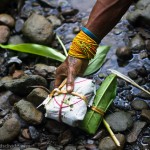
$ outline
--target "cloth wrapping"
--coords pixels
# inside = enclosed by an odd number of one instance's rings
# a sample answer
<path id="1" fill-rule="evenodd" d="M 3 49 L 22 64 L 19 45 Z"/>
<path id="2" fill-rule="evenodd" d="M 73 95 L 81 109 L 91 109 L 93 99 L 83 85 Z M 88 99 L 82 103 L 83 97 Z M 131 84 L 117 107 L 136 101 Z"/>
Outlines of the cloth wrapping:
<path id="1" fill-rule="evenodd" d="M 84 117 L 87 111 L 87 106 L 92 99 L 94 98 L 95 84 L 93 81 L 94 80 L 78 77 L 75 80 L 74 86 L 74 90 L 73 92 L 77 93 L 86 97 L 86 101 L 77 96 L 75 96 L 71 94 L 62 94 L 55 96 L 46 104 L 45 105 L 46 112 L 45 117 L 50 118 L 56 120 L 60 122 L 63 122 L 71 126 L 78 126 L 79 122 L 84 119 Z M 66 85 L 62 87 L 61 91 L 66 91 Z"/>

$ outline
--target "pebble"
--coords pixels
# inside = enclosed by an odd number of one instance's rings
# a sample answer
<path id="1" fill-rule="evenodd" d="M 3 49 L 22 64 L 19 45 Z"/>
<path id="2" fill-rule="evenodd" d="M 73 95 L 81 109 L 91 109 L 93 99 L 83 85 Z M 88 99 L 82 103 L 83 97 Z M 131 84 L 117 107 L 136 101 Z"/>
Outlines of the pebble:
<path id="1" fill-rule="evenodd" d="M 34 126 L 29 126 L 29 130 L 31 138 L 34 140 L 38 139 L 40 135 L 40 134 Z"/>
<path id="2" fill-rule="evenodd" d="M 148 109 L 148 104 L 143 100 L 136 100 L 132 101 L 131 105 L 135 110 L 139 110 Z"/>
<path id="3" fill-rule="evenodd" d="M 116 112 L 109 115 L 105 118 L 108 123 L 113 131 L 115 132 L 119 132 L 124 131 L 132 127 L 133 123 L 133 120 L 131 114 L 127 112 L 123 111 L 118 111 L 120 112 Z"/>
<path id="4" fill-rule="evenodd" d="M 9 119 L 3 124 L 3 125 L 0 129 L 0 142 L 1 144 L 6 143 L 7 145 L 10 141 L 11 142 L 16 138 L 20 131 L 20 125 L 17 119 L 13 118 Z"/>
<path id="5" fill-rule="evenodd" d="M 132 70 L 128 72 L 128 76 L 132 79 L 137 79 L 138 75 L 137 71 L 135 70 L 136 69 Z"/>
<path id="6" fill-rule="evenodd" d="M 49 145 L 47 148 L 47 150 L 56 150 L 56 148 L 54 148 L 54 147 Z"/>
<path id="7" fill-rule="evenodd" d="M 138 136 L 144 127 L 145 127 L 146 123 L 147 122 L 136 121 L 134 124 L 132 131 L 131 130 L 130 134 L 127 135 L 127 141 L 128 143 L 132 143 L 136 141 L 138 137 Z"/>
<path id="8" fill-rule="evenodd" d="M 3 25 L 0 25 L 0 44 L 3 44 L 7 42 L 9 38 L 10 34 L 10 30 L 7 26 Z"/>
<path id="9" fill-rule="evenodd" d="M 67 146 L 63 149 L 66 150 L 77 150 L 76 147 L 77 146 L 73 146 L 69 145 L 71 146 Z"/>
<path id="10" fill-rule="evenodd" d="M 11 28 L 14 27 L 15 23 L 15 22 L 14 18 L 11 18 L 13 17 L 8 14 L 0 14 L 0 24 L 6 25 L 7 26 Z"/>
<path id="11" fill-rule="evenodd" d="M 148 109 L 143 109 L 141 113 L 141 118 L 147 122 L 150 123 L 150 110 Z"/>

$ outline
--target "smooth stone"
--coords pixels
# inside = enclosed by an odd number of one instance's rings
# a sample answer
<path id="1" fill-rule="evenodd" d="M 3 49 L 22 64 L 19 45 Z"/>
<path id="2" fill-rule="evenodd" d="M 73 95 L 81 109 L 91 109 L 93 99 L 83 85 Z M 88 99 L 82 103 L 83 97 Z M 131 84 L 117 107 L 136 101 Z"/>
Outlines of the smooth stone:
<path id="1" fill-rule="evenodd" d="M 128 76 L 132 79 L 137 79 L 138 75 L 138 73 L 135 69 L 133 70 L 132 70 L 128 72 Z"/>
<path id="2" fill-rule="evenodd" d="M 7 26 L 3 25 L 0 25 L 0 44 L 3 44 L 7 42 L 9 38 L 10 34 L 10 30 Z"/>
<path id="3" fill-rule="evenodd" d="M 147 122 L 148 123 L 150 123 L 150 110 L 148 109 L 143 109 L 141 113 L 141 118 Z"/>
<path id="4" fill-rule="evenodd" d="M 144 50 L 142 50 L 139 55 L 140 55 L 140 58 L 143 59 L 148 58 L 148 52 Z"/>
<path id="5" fill-rule="evenodd" d="M 44 17 L 42 15 L 38 15 L 34 13 L 34 14 L 31 15 L 26 21 L 23 26 L 23 27 L 22 31 L 24 36 L 25 36 L 33 42 L 40 44 L 42 44 L 46 45 L 51 43 L 53 36 L 53 27 L 51 23 Z"/>
<path id="6" fill-rule="evenodd" d="M 131 114 L 127 112 L 121 111 L 117 112 L 111 114 L 107 116 L 106 115 L 106 120 L 110 126 L 113 131 L 116 132 L 126 131 L 127 129 L 131 128 L 133 124 L 133 120 Z"/>
<path id="7" fill-rule="evenodd" d="M 27 149 L 23 149 L 26 150 L 41 150 L 37 148 L 25 148 Z"/>
<path id="8" fill-rule="evenodd" d="M 31 138 L 34 140 L 38 139 L 40 135 L 40 134 L 34 126 L 29 126 L 29 130 Z"/>
<path id="9" fill-rule="evenodd" d="M 8 120 L 7 120 L 0 129 L 0 143 L 2 144 L 11 142 L 16 138 L 20 131 L 20 125 L 17 119 L 13 118 L 12 118 Z"/>
<path id="10" fill-rule="evenodd" d="M 33 104 L 29 102 L 22 99 L 23 100 L 21 100 L 15 104 L 15 108 L 18 110 L 20 117 L 26 121 L 27 122 L 31 124 L 39 124 L 41 123 L 43 118 L 43 114 L 38 110 L 35 108 Z"/>
<path id="11" fill-rule="evenodd" d="M 15 23 L 14 17 L 13 19 L 10 15 L 6 14 L 0 14 L 0 24 L 6 25 L 6 26 L 10 27 L 14 27 Z"/>
<path id="12" fill-rule="evenodd" d="M 17 19 L 15 25 L 15 31 L 17 32 L 21 32 L 22 29 L 24 24 L 24 20 L 22 19 Z"/>
<path id="13" fill-rule="evenodd" d="M 125 142 L 125 136 L 122 134 L 115 134 L 116 137 L 119 141 L 121 146 L 119 147 L 115 144 L 111 137 L 106 137 L 101 140 L 99 144 L 99 150 L 123 150 Z"/>
<path id="14" fill-rule="evenodd" d="M 77 146 L 73 146 L 69 145 L 71 146 L 67 146 L 63 149 L 66 150 L 77 150 L 76 147 Z"/>
<path id="15" fill-rule="evenodd" d="M 149 74 L 148 73 L 145 67 L 143 66 L 141 67 L 140 67 L 136 69 L 139 75 L 143 77 L 145 77 Z"/>
<path id="16" fill-rule="evenodd" d="M 146 40 L 145 42 L 146 44 L 146 48 L 149 52 L 150 50 L 150 40 Z"/>
<path id="17" fill-rule="evenodd" d="M 136 110 L 148 109 L 148 104 L 143 100 L 134 100 L 133 102 L 132 100 L 131 106 Z"/>
<path id="18" fill-rule="evenodd" d="M 25 43 L 25 41 L 22 37 L 18 35 L 13 35 L 15 36 L 10 36 L 10 37 L 8 41 L 9 44 L 18 44 Z"/>
<path id="19" fill-rule="evenodd" d="M 61 24 L 61 20 L 54 15 L 51 15 L 47 17 L 48 21 L 50 21 L 50 24 L 51 22 L 54 27 L 58 27 L 61 26 L 62 22 Z"/>
<path id="20" fill-rule="evenodd" d="M 138 137 L 138 136 L 142 130 L 146 125 L 146 122 L 136 121 L 134 124 L 132 131 L 131 130 L 130 134 L 127 135 L 127 141 L 128 143 L 132 143 L 136 141 Z"/>

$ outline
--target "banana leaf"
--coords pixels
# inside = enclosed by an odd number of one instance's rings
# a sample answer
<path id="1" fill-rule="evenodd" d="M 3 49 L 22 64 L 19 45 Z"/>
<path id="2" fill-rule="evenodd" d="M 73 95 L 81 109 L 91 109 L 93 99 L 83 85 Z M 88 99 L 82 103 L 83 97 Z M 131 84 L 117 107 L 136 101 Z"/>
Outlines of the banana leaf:
<path id="1" fill-rule="evenodd" d="M 97 90 L 96 95 L 94 99 L 93 106 L 105 112 L 106 112 L 108 108 L 112 102 L 116 95 L 116 91 L 117 85 L 116 75 L 112 74 L 106 77 L 106 78 L 103 82 L 99 89 Z M 98 113 L 94 111 L 89 108 L 85 116 L 83 121 L 80 123 L 79 128 L 80 128 L 90 134 L 95 134 L 103 118 L 103 116 Z"/>
<path id="2" fill-rule="evenodd" d="M 34 54 L 50 58 L 62 62 L 64 61 L 66 57 L 62 54 L 56 50 L 47 46 L 39 45 L 39 44 L 23 43 L 24 44 L 11 45 L 13 44 L 8 45 L 4 45 L 0 44 L 0 47 L 3 48 L 9 49 L 21 52 Z"/>
<path id="3" fill-rule="evenodd" d="M 107 54 L 110 48 L 109 46 L 100 46 L 97 48 L 97 52 L 95 56 L 89 63 L 87 68 L 84 73 L 84 76 L 89 75 L 95 72 L 99 69 L 100 69 L 100 68 L 103 64 L 105 60 Z"/>

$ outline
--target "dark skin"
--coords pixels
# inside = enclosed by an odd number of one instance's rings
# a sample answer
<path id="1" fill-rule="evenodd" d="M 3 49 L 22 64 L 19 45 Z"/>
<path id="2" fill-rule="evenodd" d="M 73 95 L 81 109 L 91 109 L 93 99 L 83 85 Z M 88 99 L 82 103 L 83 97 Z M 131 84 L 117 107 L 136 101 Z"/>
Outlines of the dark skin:
<path id="1" fill-rule="evenodd" d="M 93 33 L 101 40 L 107 35 L 110 31 L 118 22 L 127 10 L 131 4 L 132 4 L 133 0 L 97 0 L 96 4 L 95 4 L 89 17 L 88 24 L 87 22 L 86 28 L 87 28 Z M 70 56 L 68 56 L 64 62 L 57 68 L 56 72 L 55 87 L 58 87 L 65 78 L 67 77 L 67 90 L 69 93 L 73 91 L 74 85 L 74 81 L 76 76 L 82 76 L 84 72 L 88 65 L 89 60 L 85 59 L 81 59 Z"/>

